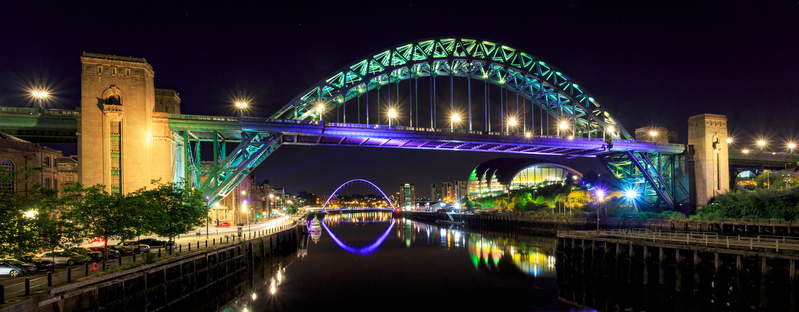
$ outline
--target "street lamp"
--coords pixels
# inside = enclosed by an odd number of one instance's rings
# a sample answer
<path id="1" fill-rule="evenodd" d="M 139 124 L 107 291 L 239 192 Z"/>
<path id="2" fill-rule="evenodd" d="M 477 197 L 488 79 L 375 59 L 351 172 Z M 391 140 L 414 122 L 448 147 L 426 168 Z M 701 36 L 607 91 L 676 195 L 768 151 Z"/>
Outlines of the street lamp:
<path id="1" fill-rule="evenodd" d="M 459 123 L 461 120 L 460 116 L 456 113 L 454 113 L 451 118 L 451 131 L 455 130 L 454 129 L 454 123 Z"/>
<path id="2" fill-rule="evenodd" d="M 319 117 L 319 121 L 322 122 L 322 115 L 325 108 L 324 104 L 320 103 L 317 107 L 316 109 Z"/>
<path id="3" fill-rule="evenodd" d="M 249 229 L 248 230 L 249 233 L 251 230 L 251 226 L 249 220 L 249 212 L 247 208 L 247 201 L 245 200 L 243 200 L 242 205 L 242 213 L 246 213 L 246 221 L 248 225 Z"/>
<path id="4" fill-rule="evenodd" d="M 790 141 L 787 145 L 788 148 L 791 155 L 793 152 L 794 148 L 796 148 L 796 143 L 791 142 Z"/>
<path id="5" fill-rule="evenodd" d="M 515 118 L 511 117 L 512 118 L 509 118 L 507 125 L 507 129 L 506 131 L 509 135 L 510 133 L 509 129 L 512 125 L 514 127 L 514 129 L 517 124 L 517 122 Z"/>
<path id="6" fill-rule="evenodd" d="M 630 202 L 631 200 L 633 204 L 635 209 L 635 212 L 639 212 L 638 211 L 637 205 L 635 200 L 639 195 L 637 191 L 633 189 L 629 189 L 627 190 L 626 190 L 624 195 Z"/>
<path id="7" fill-rule="evenodd" d="M 43 107 L 43 101 L 44 99 L 49 97 L 49 95 L 46 91 L 42 90 L 36 90 L 32 91 L 32 96 L 37 99 L 37 103 L 40 109 L 44 108 Z"/>
<path id="8" fill-rule="evenodd" d="M 655 138 L 658 134 L 658 132 L 653 130 L 654 131 L 650 131 L 649 134 L 652 140 L 652 142 L 655 142 Z"/>
<path id="9" fill-rule="evenodd" d="M 757 144 L 761 150 L 766 146 L 767 142 L 764 140 L 759 140 L 757 143 Z"/>
<path id="10" fill-rule="evenodd" d="M 217 202 L 213 204 L 216 211 L 216 234 L 218 235 L 219 222 L 218 217 L 219 207 L 219 203 Z"/>
<path id="11" fill-rule="evenodd" d="M 240 116 L 243 117 L 243 111 L 247 108 L 248 104 L 248 103 L 242 101 L 240 102 L 236 102 L 235 105 L 240 111 Z"/>
<path id="12" fill-rule="evenodd" d="M 604 202 L 604 198 L 605 194 L 604 190 L 597 190 L 596 193 L 596 195 L 598 199 L 600 202 L 600 204 Z M 597 218 L 597 233 L 598 233 L 600 229 L 599 220 L 600 222 L 599 213 L 599 206 L 597 206 L 597 212 L 596 210 Z M 606 213 L 606 208 L 605 211 Z"/>
<path id="13" fill-rule="evenodd" d="M 525 135 L 526 138 L 531 138 L 532 134 L 530 132 L 526 132 Z"/>
<path id="14" fill-rule="evenodd" d="M 729 137 L 726 139 L 726 141 L 728 144 L 732 144 L 733 140 L 733 138 Z"/>
<path id="15" fill-rule="evenodd" d="M 560 135 L 560 130 L 566 131 L 569 129 L 569 125 L 567 121 L 565 120 L 564 120 L 559 123 L 558 131 L 558 135 Z"/>
<path id="16" fill-rule="evenodd" d="M 393 125 L 392 124 L 392 119 L 397 117 L 398 115 L 395 109 L 394 108 L 390 108 L 388 114 L 389 122 L 389 126 Z"/>

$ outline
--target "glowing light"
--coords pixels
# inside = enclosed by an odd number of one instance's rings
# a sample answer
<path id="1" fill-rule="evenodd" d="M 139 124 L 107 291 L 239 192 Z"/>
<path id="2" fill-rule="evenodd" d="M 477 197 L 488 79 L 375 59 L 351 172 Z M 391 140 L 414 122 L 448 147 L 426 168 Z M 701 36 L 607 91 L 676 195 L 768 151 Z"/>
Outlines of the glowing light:
<path id="1" fill-rule="evenodd" d="M 565 130 L 569 128 L 569 125 L 567 121 L 561 121 L 561 123 L 559 125 L 560 129 L 561 129 Z"/>
<path id="2" fill-rule="evenodd" d="M 270 292 L 273 296 L 276 292 L 276 285 L 274 284 L 273 283 L 270 287 Z"/>
<path id="3" fill-rule="evenodd" d="M 274 194 L 269 194 L 270 199 L 274 198 Z"/>
<path id="4" fill-rule="evenodd" d="M 761 148 L 765 146 L 768 143 L 764 140 L 759 140 L 757 143 L 757 145 L 761 147 Z"/>
<path id="5" fill-rule="evenodd" d="M 241 195 L 246 195 L 246 191 L 242 190 L 241 193 Z"/>
<path id="6" fill-rule="evenodd" d="M 510 118 L 508 122 L 510 126 L 516 126 L 517 124 L 517 122 L 515 118 Z"/>
<path id="7" fill-rule="evenodd" d="M 533 135 L 529 132 L 526 132 L 525 135 L 526 138 L 529 138 Z"/>
<path id="8" fill-rule="evenodd" d="M 33 91 L 32 92 L 32 96 L 40 100 L 48 97 L 49 95 L 47 92 L 42 90 L 42 91 L 35 90 Z"/>
<path id="9" fill-rule="evenodd" d="M 255 292 L 253 292 L 251 296 L 253 300 L 256 300 L 257 296 Z"/>
<path id="10" fill-rule="evenodd" d="M 325 107 L 324 104 L 320 104 L 317 106 L 317 110 L 320 114 L 324 111 Z"/>
<path id="11" fill-rule="evenodd" d="M 575 138 L 572 136 L 568 136 L 568 140 L 572 140 Z"/>
<path id="12" fill-rule="evenodd" d="M 745 149 L 741 151 L 745 154 L 748 154 L 749 152 L 749 150 L 747 149 Z"/>
<path id="13" fill-rule="evenodd" d="M 795 147 L 796 149 L 796 144 L 792 142 L 788 143 L 787 147 L 788 145 L 788 148 L 792 151 Z"/>
<path id="14" fill-rule="evenodd" d="M 597 198 L 601 201 L 604 199 L 605 195 L 605 191 L 603 190 L 597 190 L 596 193 Z"/>
<path id="15" fill-rule="evenodd" d="M 393 118 L 392 119 L 397 117 L 397 113 L 395 109 L 394 110 L 393 108 L 389 110 L 388 115 L 389 118 Z"/>
<path id="16" fill-rule="evenodd" d="M 650 136 L 654 138 L 655 137 L 658 135 L 658 132 L 654 131 L 650 131 L 649 134 Z"/>
<path id="17" fill-rule="evenodd" d="M 278 272 L 277 277 L 279 283 L 282 282 L 282 274 L 279 270 Z"/>
<path id="18" fill-rule="evenodd" d="M 357 249 L 347 245 L 340 240 L 326 225 L 325 221 L 322 222 L 322 225 L 329 234 L 336 244 L 343 249 L 349 252 L 359 254 L 368 254 L 374 252 L 385 240 L 393 227 L 395 222 L 392 218 L 391 223 L 384 233 L 376 240 L 372 244 L 368 246 Z"/>
<path id="19" fill-rule="evenodd" d="M 623 195 L 629 199 L 633 199 L 639 196 L 638 191 L 631 189 L 625 191 L 625 195 Z"/>
<path id="20" fill-rule="evenodd" d="M 248 105 L 248 103 L 244 102 L 236 102 L 235 104 L 237 108 L 241 109 L 245 109 Z"/>
<path id="21" fill-rule="evenodd" d="M 615 127 L 613 126 L 608 126 L 607 129 L 608 132 L 613 133 L 616 131 Z"/>
<path id="22" fill-rule="evenodd" d="M 733 142 L 733 138 L 729 137 L 726 139 L 726 141 L 729 145 L 730 144 Z"/>
<path id="23" fill-rule="evenodd" d="M 38 213 L 38 212 L 34 210 L 31 210 L 26 212 L 22 215 L 26 218 L 34 218 Z"/>
<path id="24" fill-rule="evenodd" d="M 247 211 L 247 204 L 245 200 L 242 204 L 242 212 L 246 213 Z"/>
<path id="25" fill-rule="evenodd" d="M 214 203 L 214 207 L 217 208 L 221 205 L 217 202 L 218 203 Z"/>
<path id="26" fill-rule="evenodd" d="M 453 114 L 452 117 L 452 121 L 457 123 L 458 122 L 462 121 L 461 120 L 460 116 L 457 114 Z"/>

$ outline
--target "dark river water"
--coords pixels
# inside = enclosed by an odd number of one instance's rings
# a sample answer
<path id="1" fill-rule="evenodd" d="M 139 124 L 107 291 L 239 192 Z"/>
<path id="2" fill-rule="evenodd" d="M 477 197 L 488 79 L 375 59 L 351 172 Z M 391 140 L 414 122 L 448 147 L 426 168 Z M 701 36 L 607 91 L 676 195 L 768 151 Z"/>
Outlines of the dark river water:
<path id="1" fill-rule="evenodd" d="M 440 226 L 403 219 L 393 219 L 390 213 L 381 212 L 331 214 L 325 218 L 321 236 L 307 238 L 307 249 L 302 249 L 276 263 L 267 263 L 266 278 L 255 286 L 252 295 L 246 295 L 232 304 L 227 310 L 234 311 L 509 311 L 587 311 L 569 305 L 558 299 L 557 278 L 555 267 L 556 240 L 552 238 L 534 237 L 515 239 L 470 233 L 456 227 Z"/>

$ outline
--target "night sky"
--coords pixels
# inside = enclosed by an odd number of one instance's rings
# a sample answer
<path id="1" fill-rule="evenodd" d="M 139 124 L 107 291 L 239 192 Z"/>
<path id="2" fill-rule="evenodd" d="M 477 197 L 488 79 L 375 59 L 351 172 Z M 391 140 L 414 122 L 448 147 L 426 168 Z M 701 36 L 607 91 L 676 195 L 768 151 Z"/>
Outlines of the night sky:
<path id="1" fill-rule="evenodd" d="M 183 114 L 235 115 L 231 99 L 240 94 L 252 98 L 250 116 L 269 116 L 313 84 L 347 64 L 379 50 L 412 40 L 443 36 L 479 38 L 503 43 L 534 54 L 552 64 L 593 94 L 631 132 L 637 127 L 660 126 L 679 131 L 682 143 L 686 140 L 687 117 L 702 113 L 727 114 L 731 133 L 741 145 L 762 137 L 769 139 L 774 149 L 799 136 L 795 123 L 799 110 L 799 1 L 664 1 L 656 5 L 646 1 L 509 1 L 442 1 L 400 2 L 220 1 L 213 5 L 201 5 L 197 2 L 87 1 L 59 1 L 52 3 L 6 1 L 0 4 L 0 106 L 34 106 L 25 90 L 34 81 L 44 81 L 53 92 L 49 108 L 76 108 L 80 95 L 80 54 L 87 52 L 146 58 L 155 70 L 155 87 L 178 90 Z M 467 179 L 470 170 L 481 162 L 507 154 L 420 151 L 370 148 L 283 146 L 256 170 L 257 180 L 270 179 L 272 185 L 293 192 L 305 190 L 326 195 L 346 180 L 365 177 L 393 194 L 401 182 L 416 183 L 418 196 L 429 196 L 429 183 Z M 561 161 L 582 170 L 596 165 L 594 159 Z M 71 154 L 70 147 L 60 147 Z"/>

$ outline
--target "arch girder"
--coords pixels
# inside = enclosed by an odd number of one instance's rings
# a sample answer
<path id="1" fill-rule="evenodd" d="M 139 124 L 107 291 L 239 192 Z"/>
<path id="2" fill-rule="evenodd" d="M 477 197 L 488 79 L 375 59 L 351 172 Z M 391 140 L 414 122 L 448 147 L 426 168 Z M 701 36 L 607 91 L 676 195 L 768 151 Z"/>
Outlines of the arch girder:
<path id="1" fill-rule="evenodd" d="M 389 83 L 414 78 L 434 76 L 455 76 L 486 80 L 490 83 L 504 87 L 525 97 L 557 118 L 574 119 L 574 123 L 580 127 L 578 131 L 598 131 L 613 126 L 620 130 L 613 137 L 633 139 L 620 123 L 586 91 L 566 75 L 536 56 L 509 46 L 484 40 L 461 38 L 436 38 L 407 43 L 375 53 L 354 62 L 313 86 L 278 111 L 272 118 L 308 119 L 318 117 L 315 107 L 321 103 L 326 111 L 336 109 L 348 100 Z"/>

